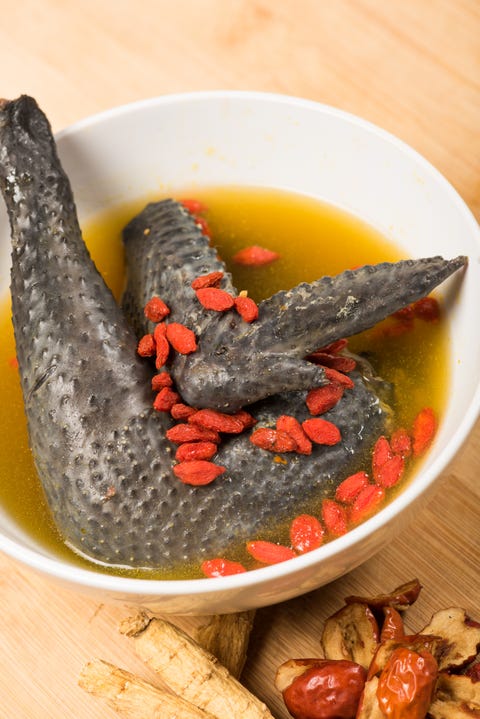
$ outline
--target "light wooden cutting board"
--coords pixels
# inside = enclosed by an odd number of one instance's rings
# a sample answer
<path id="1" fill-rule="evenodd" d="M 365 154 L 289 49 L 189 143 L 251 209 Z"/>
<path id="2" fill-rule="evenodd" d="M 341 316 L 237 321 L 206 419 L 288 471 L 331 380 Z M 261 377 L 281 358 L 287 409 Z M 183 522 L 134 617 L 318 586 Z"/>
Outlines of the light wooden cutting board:
<path id="1" fill-rule="evenodd" d="M 479 219 L 480 215 L 480 4 L 475 0 L 191 0 L 130 2 L 126 0 L 43 0 L 21 0 L 1 3 L 0 46 L 0 96 L 13 97 L 24 91 L 35 96 L 50 116 L 55 131 L 87 115 L 113 106 L 163 93 L 205 89 L 251 89 L 272 91 L 307 97 L 351 111 L 390 130 L 428 157 L 451 181 Z M 258 612 L 244 680 L 270 707 L 278 719 L 288 716 L 272 683 L 277 665 L 289 657 L 315 656 L 323 622 L 347 594 L 387 590 L 417 575 L 425 588 L 408 615 L 412 630 L 420 628 L 437 608 L 458 604 L 480 619 L 480 486 L 479 477 L 480 429 L 478 425 L 432 501 L 398 539 L 349 575 L 306 596 Z M 129 609 L 119 605 L 104 605 L 100 599 L 78 595 L 57 586 L 5 556 L 0 556 L 0 719 L 109 718 L 117 715 L 77 688 L 78 672 L 87 659 L 98 656 L 150 678 L 116 628 Z M 179 619 L 181 625 L 192 628 L 196 621 Z"/>

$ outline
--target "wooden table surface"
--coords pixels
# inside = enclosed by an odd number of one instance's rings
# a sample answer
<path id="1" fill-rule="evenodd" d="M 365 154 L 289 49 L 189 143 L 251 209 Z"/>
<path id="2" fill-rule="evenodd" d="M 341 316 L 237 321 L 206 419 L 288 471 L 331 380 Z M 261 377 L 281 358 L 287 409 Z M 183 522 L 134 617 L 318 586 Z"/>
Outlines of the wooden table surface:
<path id="1" fill-rule="evenodd" d="M 0 30 L 0 96 L 13 97 L 24 92 L 35 96 L 48 114 L 55 130 L 111 106 L 167 93 L 206 89 L 250 89 L 279 92 L 311 98 L 355 113 L 391 131 L 422 153 L 447 176 L 480 220 L 480 3 L 476 0 L 218 0 L 82 0 L 18 0 L 14 3 L 2 0 Z M 434 499 L 409 529 L 372 559 L 347 576 L 309 595 L 259 611 L 244 681 L 267 702 L 278 719 L 288 716 L 271 682 L 278 662 L 291 656 L 313 656 L 316 652 L 320 628 L 327 615 L 340 605 L 344 594 L 386 590 L 416 575 L 424 585 L 423 594 L 409 614 L 411 626 L 418 629 L 436 608 L 459 604 L 480 619 L 479 565 L 480 547 L 480 428 L 479 424 Z M 83 663 L 95 655 L 149 676 L 116 628 L 126 610 L 63 590 L 4 556 L 0 556 L 0 719 L 107 718 L 117 714 L 77 688 L 77 676 Z"/>

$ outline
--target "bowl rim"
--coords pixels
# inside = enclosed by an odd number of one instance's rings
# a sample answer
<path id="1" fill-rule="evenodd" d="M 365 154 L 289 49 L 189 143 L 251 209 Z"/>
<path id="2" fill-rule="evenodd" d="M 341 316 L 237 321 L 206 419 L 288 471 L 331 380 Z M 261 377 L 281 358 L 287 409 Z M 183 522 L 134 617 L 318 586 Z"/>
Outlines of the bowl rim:
<path id="1" fill-rule="evenodd" d="M 103 590 L 126 596 L 141 594 L 151 598 L 159 596 L 172 598 L 179 595 L 200 596 L 213 593 L 225 593 L 266 583 L 311 568 L 312 572 L 320 560 L 342 554 L 360 540 L 388 525 L 395 515 L 400 514 L 422 495 L 446 469 L 469 435 L 480 413 L 480 382 L 470 400 L 468 407 L 456 429 L 447 448 L 441 450 L 436 458 L 426 470 L 419 469 L 415 477 L 399 495 L 372 517 L 353 529 L 319 548 L 288 561 L 225 577 L 185 579 L 155 579 L 129 577 L 103 573 L 99 564 L 97 570 L 84 568 L 61 558 L 48 557 L 39 550 L 31 549 L 0 533 L 0 550 L 24 564 L 44 574 L 80 587 L 92 590 Z M 279 93 L 243 90 L 209 90 L 166 94 L 119 105 L 83 118 L 55 133 L 57 142 L 91 127 L 122 116 L 161 106 L 219 100 L 262 102 L 301 108 L 325 114 L 356 126 L 391 144 L 422 167 L 434 181 L 441 184 L 471 227 L 472 235 L 477 237 L 480 247 L 480 228 L 471 211 L 452 184 L 427 159 L 411 146 L 388 131 L 365 119 L 350 112 L 317 101 Z"/>

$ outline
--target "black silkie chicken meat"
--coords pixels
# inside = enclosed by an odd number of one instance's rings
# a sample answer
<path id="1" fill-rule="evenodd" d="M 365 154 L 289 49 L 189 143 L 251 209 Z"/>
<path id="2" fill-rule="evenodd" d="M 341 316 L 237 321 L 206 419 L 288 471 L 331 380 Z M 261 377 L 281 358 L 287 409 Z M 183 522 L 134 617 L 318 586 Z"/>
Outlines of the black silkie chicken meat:
<path id="1" fill-rule="evenodd" d="M 359 332 L 426 294 L 466 263 L 464 256 L 448 261 L 438 257 L 365 267 L 281 292 L 260 303 L 258 320 L 249 324 L 232 313 L 207 312 L 196 299 L 190 283 L 200 275 L 226 268 L 188 212 L 172 199 L 150 204 L 126 226 L 124 236 L 129 274 L 121 309 L 96 269 L 83 242 L 70 185 L 60 163 L 48 120 L 32 98 L 24 96 L 0 105 L 0 184 L 11 224 L 12 246 L 11 290 L 16 346 L 30 442 L 37 470 L 57 526 L 69 547 L 93 560 L 109 564 L 170 570 L 224 554 L 230 545 L 257 538 L 273 522 L 307 510 L 313 496 L 322 496 L 355 469 L 355 457 L 370 450 L 377 437 L 387 430 L 390 414 L 384 385 L 363 364 L 351 375 L 355 385 L 327 415 L 340 429 L 343 441 L 331 447 L 315 446 L 310 456 L 291 453 L 286 464 L 272 462 L 272 454 L 254 447 L 247 432 L 223 440 L 214 461 L 227 471 L 208 486 L 195 487 L 181 483 L 173 474 L 175 448 L 164 435 L 173 422 L 168 414 L 153 411 L 151 389 L 152 365 L 135 353 L 139 336 L 151 329 L 142 308 L 153 295 L 160 295 L 171 308 L 170 320 L 186 323 L 197 335 L 198 350 L 189 356 L 175 355 L 169 368 L 184 401 L 196 407 L 213 407 L 230 413 L 246 405 L 261 426 L 271 425 L 280 414 L 291 414 L 301 421 L 309 416 L 305 403 L 306 390 L 326 383 L 324 369 L 303 359 L 308 353 L 335 340 Z M 235 294 L 229 274 L 225 273 L 221 287 Z"/>

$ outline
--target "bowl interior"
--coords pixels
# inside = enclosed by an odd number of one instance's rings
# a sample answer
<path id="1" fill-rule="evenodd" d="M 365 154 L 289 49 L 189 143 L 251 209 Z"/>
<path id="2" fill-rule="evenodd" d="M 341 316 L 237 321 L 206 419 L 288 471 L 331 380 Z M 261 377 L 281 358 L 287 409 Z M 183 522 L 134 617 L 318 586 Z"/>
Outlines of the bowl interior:
<path id="1" fill-rule="evenodd" d="M 467 254 L 471 260 L 466 273 L 447 282 L 440 291 L 449 306 L 451 349 L 451 390 L 448 403 L 435 443 L 416 478 L 400 497 L 349 540 L 338 541 L 338 552 L 358 541 L 364 543 L 364 554 L 375 550 L 374 531 L 403 511 L 445 468 L 468 433 L 478 413 L 480 374 L 480 331 L 473 315 L 480 303 L 479 230 L 470 212 L 447 181 L 413 150 L 381 130 L 357 118 L 325 106 L 281 96 L 223 92 L 164 97 L 114 110 L 81 122 L 58 135 L 59 152 L 74 189 L 81 222 L 110 205 L 156 192 L 162 195 L 181 189 L 207 185 L 245 185 L 273 187 L 310 195 L 347 209 L 375 226 L 400 247 L 406 257 Z M 336 548 L 331 546 L 314 551 L 301 565 L 311 568 L 312 582 L 328 581 L 367 557 L 354 552 L 334 569 Z M 9 552 L 14 544 L 21 559 L 22 547 L 59 564 L 27 536 L 0 509 L 0 533 L 8 543 L 2 547 Z M 0 214 L 0 292 L 8 287 L 10 245 L 7 220 L 2 206 Z M 286 566 L 258 572 L 276 578 L 276 601 L 299 592 Z M 322 562 L 333 565 L 319 578 L 313 568 Z M 112 589 L 124 587 L 118 578 L 108 578 Z M 151 593 L 162 594 L 161 583 L 151 582 Z M 268 591 L 258 604 L 270 602 Z M 244 579 L 245 586 L 259 580 Z M 94 585 L 100 575 L 92 574 Z"/>

